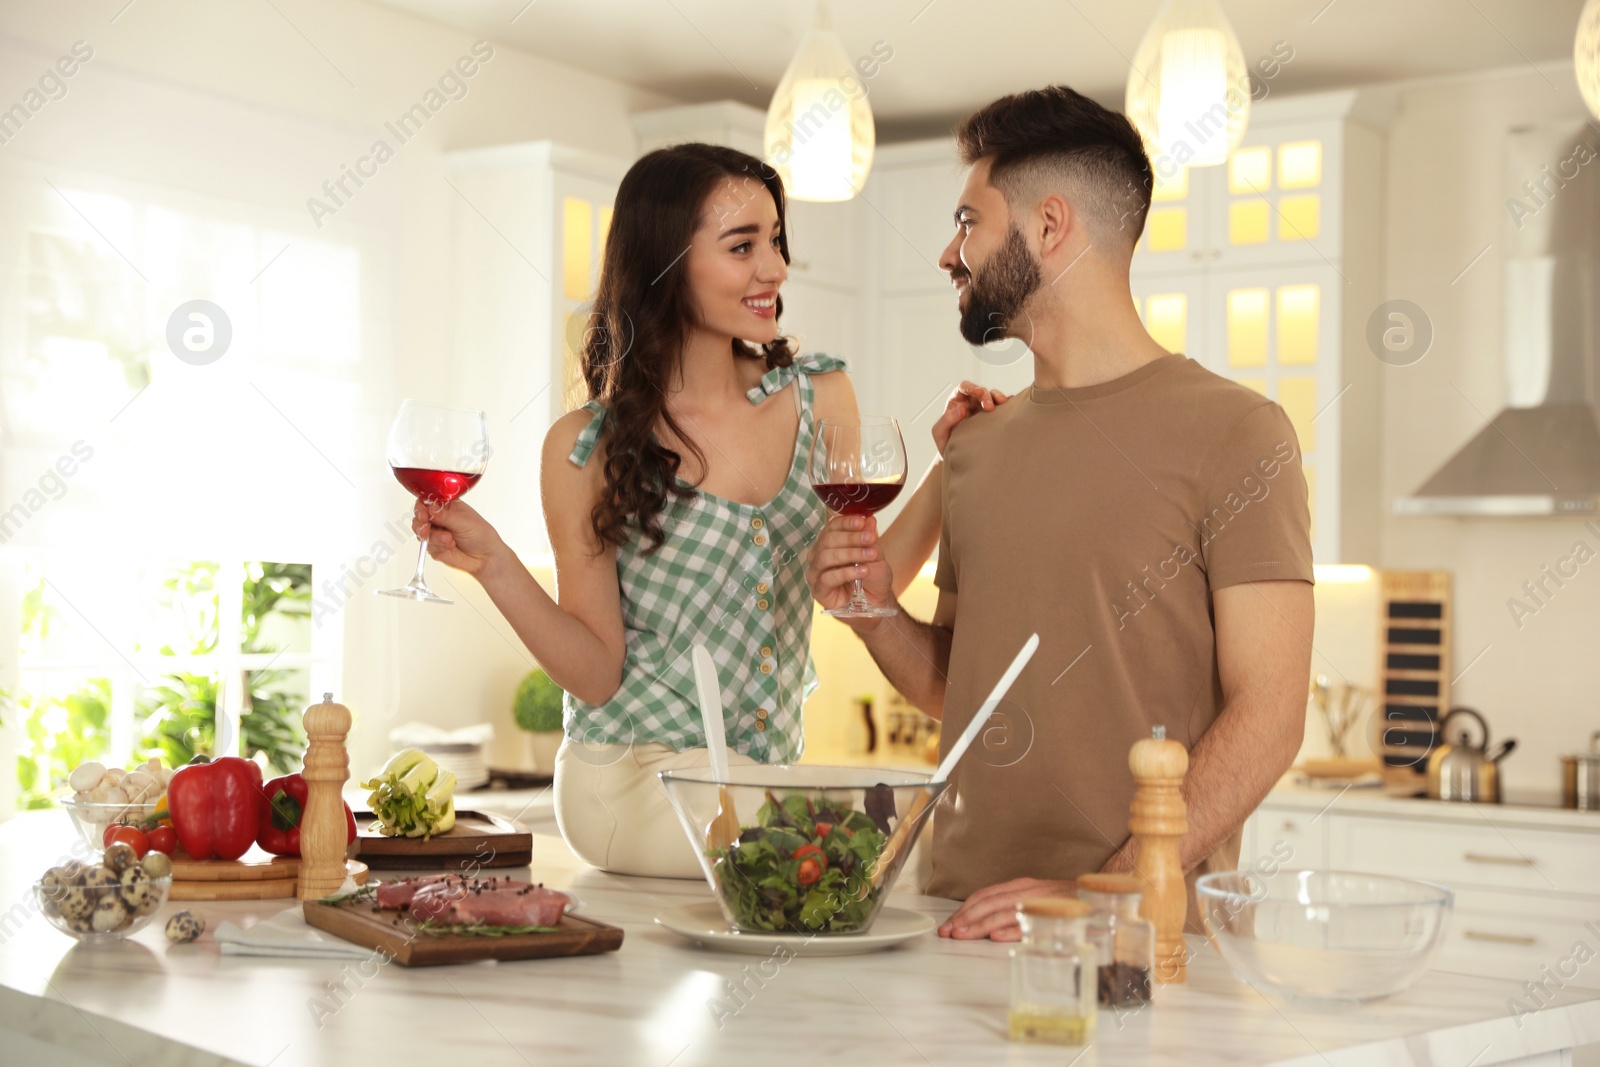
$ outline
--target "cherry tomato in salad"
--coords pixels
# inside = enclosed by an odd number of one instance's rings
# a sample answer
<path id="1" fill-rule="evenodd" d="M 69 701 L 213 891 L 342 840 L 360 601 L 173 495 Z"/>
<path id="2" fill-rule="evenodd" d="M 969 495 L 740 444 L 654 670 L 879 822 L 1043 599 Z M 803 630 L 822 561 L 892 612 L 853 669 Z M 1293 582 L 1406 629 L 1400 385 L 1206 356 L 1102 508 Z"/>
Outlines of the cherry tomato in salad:
<path id="1" fill-rule="evenodd" d="M 805 844 L 796 849 L 793 854 L 792 858 L 797 860 L 811 857 L 824 868 L 827 866 L 827 858 L 825 853 L 819 846 L 812 844 Z"/>
<path id="2" fill-rule="evenodd" d="M 798 883 L 802 886 L 810 886 L 819 880 L 822 874 L 822 867 L 816 859 L 808 858 L 801 863 L 796 876 Z"/>
<path id="3" fill-rule="evenodd" d="M 136 826 L 115 826 L 107 836 L 106 840 L 107 848 L 111 843 L 122 842 L 129 844 L 141 859 L 148 853 L 150 847 L 146 834 Z"/>
<path id="4" fill-rule="evenodd" d="M 169 825 L 158 827 L 146 833 L 149 850 L 163 853 L 170 856 L 177 848 L 177 838 L 175 829 Z"/>
<path id="5" fill-rule="evenodd" d="M 828 834 L 832 831 L 834 824 L 827 822 L 817 822 L 815 825 L 816 833 L 819 838 L 826 838 Z"/>

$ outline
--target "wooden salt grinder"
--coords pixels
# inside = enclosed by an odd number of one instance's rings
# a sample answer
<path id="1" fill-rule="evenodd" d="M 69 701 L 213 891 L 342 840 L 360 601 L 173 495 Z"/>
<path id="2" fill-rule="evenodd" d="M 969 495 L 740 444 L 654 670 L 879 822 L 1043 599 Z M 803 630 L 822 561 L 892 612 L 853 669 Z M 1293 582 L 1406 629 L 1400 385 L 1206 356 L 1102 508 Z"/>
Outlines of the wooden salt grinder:
<path id="1" fill-rule="evenodd" d="M 1137 741 L 1130 750 L 1129 765 L 1137 784 L 1131 807 L 1130 830 L 1137 843 L 1136 875 L 1145 884 L 1139 914 L 1154 924 L 1156 933 L 1156 980 L 1165 983 L 1180 983 L 1186 980 L 1186 946 L 1183 936 L 1187 905 L 1187 892 L 1178 843 L 1187 830 L 1186 807 L 1180 788 L 1188 765 L 1188 753 L 1182 744 L 1166 738 L 1164 725 L 1152 728 L 1152 738 Z"/>
<path id="2" fill-rule="evenodd" d="M 344 705 L 332 702 L 332 693 L 325 693 L 323 701 L 307 708 L 303 720 L 308 742 L 302 775 L 307 784 L 307 799 L 301 822 L 301 862 L 297 879 L 296 896 L 301 900 L 314 900 L 336 892 L 345 880 L 348 830 L 343 808 L 342 787 L 350 774 L 346 738 L 352 723 L 351 713 Z"/>

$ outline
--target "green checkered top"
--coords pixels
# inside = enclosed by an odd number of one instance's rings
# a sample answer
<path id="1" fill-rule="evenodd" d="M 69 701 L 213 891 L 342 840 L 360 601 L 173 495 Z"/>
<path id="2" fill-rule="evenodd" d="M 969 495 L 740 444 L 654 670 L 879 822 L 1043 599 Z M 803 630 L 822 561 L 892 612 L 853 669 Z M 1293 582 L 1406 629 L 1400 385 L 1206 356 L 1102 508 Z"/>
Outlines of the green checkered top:
<path id="1" fill-rule="evenodd" d="M 802 750 L 801 705 L 818 684 L 809 646 L 813 606 L 804 557 L 826 519 L 826 510 L 811 488 L 805 470 L 814 432 L 812 375 L 846 368 L 844 360 L 818 353 L 799 356 L 790 367 L 770 370 L 747 395 L 757 405 L 795 381 L 801 417 L 789 477 L 772 501 L 758 507 L 703 493 L 669 502 L 662 515 L 665 541 L 655 553 L 646 556 L 638 533 L 618 550 L 617 564 L 626 640 L 621 686 L 603 706 L 565 696 L 564 731 L 573 741 L 597 743 L 661 742 L 678 751 L 706 746 L 691 662 L 692 645 L 705 643 L 718 669 L 728 747 L 764 763 L 796 762 Z M 569 460 L 583 467 L 598 442 L 607 412 L 597 401 L 583 405 L 594 417 L 578 438 Z"/>

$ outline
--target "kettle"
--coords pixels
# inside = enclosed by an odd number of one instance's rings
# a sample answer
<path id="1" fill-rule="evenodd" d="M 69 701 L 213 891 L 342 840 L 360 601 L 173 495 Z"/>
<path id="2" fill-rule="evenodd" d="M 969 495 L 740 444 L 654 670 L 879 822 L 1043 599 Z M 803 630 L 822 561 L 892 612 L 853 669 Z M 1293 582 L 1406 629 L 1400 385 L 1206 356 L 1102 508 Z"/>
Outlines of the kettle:
<path id="1" fill-rule="evenodd" d="M 1488 750 L 1489 732 L 1485 719 L 1472 708 L 1459 707 L 1450 711 L 1440 724 L 1439 732 L 1447 740 L 1435 747 L 1429 756 L 1427 765 L 1428 797 L 1437 800 L 1494 803 L 1502 802 L 1497 762 L 1515 748 L 1515 739 L 1508 739 L 1491 755 Z M 1462 725 L 1451 740 L 1450 726 L 1459 717 L 1469 717 L 1478 723 L 1481 740 L 1473 746 L 1466 728 Z"/>

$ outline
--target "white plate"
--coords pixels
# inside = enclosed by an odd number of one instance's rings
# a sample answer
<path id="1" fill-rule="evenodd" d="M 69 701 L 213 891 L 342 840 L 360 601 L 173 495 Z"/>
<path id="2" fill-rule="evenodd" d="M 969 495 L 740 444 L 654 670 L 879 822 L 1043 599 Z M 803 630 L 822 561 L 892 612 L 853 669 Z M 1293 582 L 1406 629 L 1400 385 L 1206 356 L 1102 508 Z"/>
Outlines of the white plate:
<path id="1" fill-rule="evenodd" d="M 736 932 L 729 926 L 715 901 L 682 906 L 665 911 L 654 918 L 657 924 L 698 944 L 715 950 L 754 955 L 769 956 L 781 945 L 802 956 L 842 956 L 877 951 L 916 938 L 934 930 L 937 922 L 931 916 L 903 909 L 883 906 L 868 933 L 844 935 L 833 934 L 811 935 Z"/>

